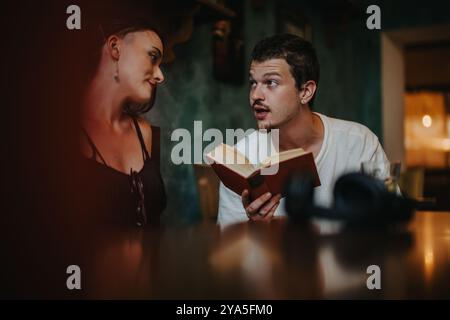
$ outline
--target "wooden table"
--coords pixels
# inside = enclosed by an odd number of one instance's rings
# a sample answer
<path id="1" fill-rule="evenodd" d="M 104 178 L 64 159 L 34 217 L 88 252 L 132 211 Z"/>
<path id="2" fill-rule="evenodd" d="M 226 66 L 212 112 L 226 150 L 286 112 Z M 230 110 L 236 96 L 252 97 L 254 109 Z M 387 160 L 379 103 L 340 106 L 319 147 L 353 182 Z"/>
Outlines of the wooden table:
<path id="1" fill-rule="evenodd" d="M 390 230 L 370 229 L 343 230 L 335 234 L 321 235 L 311 228 L 292 225 L 285 219 L 274 220 L 270 223 L 245 223 L 231 226 L 221 231 L 216 225 L 205 224 L 187 228 L 164 228 L 145 231 L 118 231 L 105 233 L 89 245 L 89 250 L 85 251 L 80 265 L 83 277 L 83 298 L 97 298 L 228 299 L 246 299 L 353 298 L 398 299 L 421 298 L 450 298 L 450 212 L 417 212 L 412 222 L 404 228 L 395 228 Z M 381 290 L 369 290 L 366 283 L 369 275 L 366 268 L 371 265 L 378 265 L 381 271 Z"/>

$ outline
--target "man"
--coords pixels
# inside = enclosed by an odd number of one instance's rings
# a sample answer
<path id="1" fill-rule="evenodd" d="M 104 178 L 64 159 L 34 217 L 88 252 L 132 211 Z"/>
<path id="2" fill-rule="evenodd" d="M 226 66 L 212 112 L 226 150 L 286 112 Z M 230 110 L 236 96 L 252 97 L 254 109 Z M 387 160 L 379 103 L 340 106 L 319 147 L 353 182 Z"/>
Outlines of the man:
<path id="1" fill-rule="evenodd" d="M 310 43 L 294 35 L 285 34 L 269 37 L 259 42 L 253 50 L 250 71 L 250 103 L 260 129 L 279 129 L 279 139 L 278 152 L 300 147 L 313 154 L 322 186 L 316 187 L 314 200 L 317 205 L 329 207 L 332 203 L 332 193 L 335 181 L 346 172 L 359 171 L 362 162 L 373 162 L 381 172 L 381 176 L 387 177 L 389 172 L 389 163 L 377 137 L 366 127 L 358 123 L 331 118 L 316 112 L 311 112 L 319 80 L 319 65 L 315 51 Z M 280 195 L 266 194 L 251 202 L 247 189 L 240 196 L 221 184 L 218 217 L 218 223 L 222 226 L 241 221 L 258 220 L 268 221 L 274 216 L 285 215 L 283 200 Z M 236 144 L 236 148 L 247 156 L 252 163 L 257 163 L 263 146 L 257 142 L 262 141 L 261 132 L 254 132 Z"/>

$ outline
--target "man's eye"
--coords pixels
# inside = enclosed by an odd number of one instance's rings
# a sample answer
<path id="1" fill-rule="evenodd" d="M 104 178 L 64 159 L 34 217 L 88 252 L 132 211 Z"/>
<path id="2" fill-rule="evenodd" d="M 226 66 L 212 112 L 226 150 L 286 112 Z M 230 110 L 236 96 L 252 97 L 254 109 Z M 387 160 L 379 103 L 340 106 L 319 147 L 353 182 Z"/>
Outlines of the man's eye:
<path id="1" fill-rule="evenodd" d="M 269 80 L 265 83 L 270 87 L 273 87 L 279 84 L 275 81 L 273 80 Z"/>
<path id="2" fill-rule="evenodd" d="M 252 87 L 256 85 L 256 81 L 252 80 L 249 80 L 250 87 L 251 85 Z"/>

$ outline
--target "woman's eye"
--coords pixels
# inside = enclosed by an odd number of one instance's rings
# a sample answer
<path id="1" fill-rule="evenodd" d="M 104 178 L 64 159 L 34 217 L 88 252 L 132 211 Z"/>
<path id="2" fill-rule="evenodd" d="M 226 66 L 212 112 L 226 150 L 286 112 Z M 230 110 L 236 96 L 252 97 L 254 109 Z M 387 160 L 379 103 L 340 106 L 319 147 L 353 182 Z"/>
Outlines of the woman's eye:
<path id="1" fill-rule="evenodd" d="M 152 63 L 156 63 L 158 59 L 156 55 L 154 54 L 149 54 L 150 58 L 152 62 Z"/>

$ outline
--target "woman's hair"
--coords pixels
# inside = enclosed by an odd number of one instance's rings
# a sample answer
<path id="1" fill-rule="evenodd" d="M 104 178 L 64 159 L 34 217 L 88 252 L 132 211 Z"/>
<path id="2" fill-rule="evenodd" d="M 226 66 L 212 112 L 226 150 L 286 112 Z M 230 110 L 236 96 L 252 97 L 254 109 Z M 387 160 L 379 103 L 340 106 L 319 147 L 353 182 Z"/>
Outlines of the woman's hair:
<path id="1" fill-rule="evenodd" d="M 131 1 L 130 3 L 119 1 L 109 1 L 99 6 L 92 11 L 96 12 L 88 23 L 87 28 L 89 28 L 88 37 L 88 46 L 90 54 L 87 63 L 87 72 L 88 78 L 87 84 L 93 78 L 98 70 L 102 49 L 109 37 L 115 35 L 122 38 L 130 33 L 149 30 L 155 32 L 160 38 L 163 44 L 165 44 L 163 32 L 157 26 L 159 18 L 151 15 L 152 10 L 147 6 L 142 5 L 144 2 Z M 144 104 L 126 104 L 123 111 L 132 116 L 138 116 L 147 112 L 152 108 L 155 100 L 156 91 L 155 87 L 151 100 Z"/>

